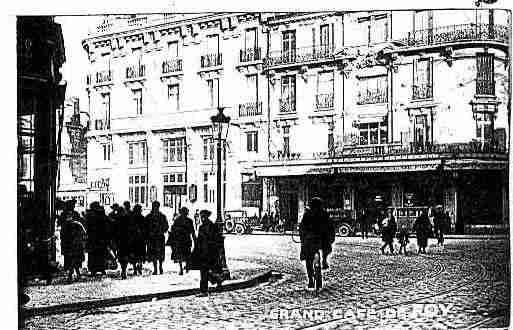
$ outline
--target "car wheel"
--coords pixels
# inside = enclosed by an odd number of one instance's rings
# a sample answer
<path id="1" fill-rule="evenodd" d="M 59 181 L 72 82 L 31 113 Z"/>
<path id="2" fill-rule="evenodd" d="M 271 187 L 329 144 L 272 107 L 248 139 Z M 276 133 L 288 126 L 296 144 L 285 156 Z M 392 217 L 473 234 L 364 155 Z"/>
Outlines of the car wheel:
<path id="1" fill-rule="evenodd" d="M 236 224 L 234 230 L 236 234 L 241 235 L 245 233 L 245 229 L 243 225 L 241 224 Z"/>
<path id="2" fill-rule="evenodd" d="M 339 227 L 338 231 L 339 235 L 345 237 L 349 236 L 351 231 L 351 227 L 347 224 L 343 224 Z"/>
<path id="3" fill-rule="evenodd" d="M 225 229 L 227 233 L 229 233 L 233 232 L 235 226 L 235 222 L 234 224 L 233 220 L 227 220 L 225 223 Z"/>

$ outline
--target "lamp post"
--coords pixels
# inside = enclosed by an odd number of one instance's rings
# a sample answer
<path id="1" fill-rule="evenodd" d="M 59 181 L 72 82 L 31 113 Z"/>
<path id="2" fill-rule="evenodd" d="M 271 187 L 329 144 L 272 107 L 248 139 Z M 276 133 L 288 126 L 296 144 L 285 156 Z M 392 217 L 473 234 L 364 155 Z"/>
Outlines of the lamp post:
<path id="1" fill-rule="evenodd" d="M 224 223 L 222 211 L 222 186 L 223 188 L 222 179 L 222 159 L 223 145 L 226 140 L 228 132 L 230 117 L 223 114 L 225 107 L 218 107 L 218 114 L 211 116 L 212 126 L 212 132 L 213 138 L 217 143 L 217 155 L 216 159 L 217 163 L 217 172 L 216 170 L 217 180 L 216 194 L 217 200 L 216 225 L 222 238 L 220 254 L 221 260 L 220 259 L 223 275 L 223 279 L 225 280 L 230 278 L 230 274 L 226 262 L 223 231 Z"/>

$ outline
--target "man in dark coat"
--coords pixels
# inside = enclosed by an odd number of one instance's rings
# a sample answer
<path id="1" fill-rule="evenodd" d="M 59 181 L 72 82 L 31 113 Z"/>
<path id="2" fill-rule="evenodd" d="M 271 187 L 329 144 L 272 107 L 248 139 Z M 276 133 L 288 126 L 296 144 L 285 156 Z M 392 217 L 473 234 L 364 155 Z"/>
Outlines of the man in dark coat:
<path id="1" fill-rule="evenodd" d="M 211 212 L 207 210 L 202 210 L 200 213 L 200 218 L 202 222 L 199 228 L 197 242 L 193 254 L 193 260 L 194 268 L 199 268 L 200 272 L 200 290 L 203 295 L 208 294 L 208 283 L 209 279 L 219 285 L 221 284 L 221 279 L 213 275 L 216 274 L 220 274 L 221 270 L 220 259 L 220 251 L 222 244 L 222 237 L 217 226 L 209 220 Z"/>
<path id="2" fill-rule="evenodd" d="M 172 251 L 171 259 L 177 263 L 178 263 L 180 268 L 179 275 L 183 275 L 183 267 L 182 263 L 188 262 L 191 254 L 192 242 L 196 240 L 193 222 L 188 216 L 188 209 L 185 207 L 181 207 L 179 211 L 180 215 L 175 218 L 170 233 L 171 237 L 170 239 Z"/>
<path id="3" fill-rule="evenodd" d="M 299 227 L 299 231 L 301 240 L 301 246 L 300 259 L 305 261 L 308 279 L 308 287 L 313 289 L 314 285 L 313 280 L 314 272 L 313 265 L 315 254 L 322 250 L 323 250 L 323 261 L 326 262 L 325 258 L 331 251 L 332 237 L 331 233 L 332 229 L 330 225 L 328 214 L 322 209 L 322 199 L 315 197 L 310 201 L 310 208 L 306 209 L 302 220 Z M 334 238 L 334 228 L 333 230 L 333 240 Z"/>
<path id="4" fill-rule="evenodd" d="M 157 263 L 159 263 L 159 268 L 160 274 L 163 274 L 163 268 L 162 264 L 165 259 L 165 234 L 169 229 L 167 218 L 159 210 L 160 204 L 157 200 L 152 203 L 152 210 L 146 217 L 148 229 L 148 257 L 153 263 L 154 268 L 153 275 L 157 275 Z"/>
<path id="5" fill-rule="evenodd" d="M 99 272 L 105 276 L 106 266 L 106 260 L 108 243 L 109 239 L 107 231 L 108 231 L 108 223 L 109 221 L 104 210 L 99 203 L 96 201 L 90 204 L 90 208 L 86 213 L 86 228 L 88 235 L 87 239 L 88 251 L 88 268 L 92 276 Z"/>
<path id="6" fill-rule="evenodd" d="M 139 273 L 139 275 L 142 275 L 142 266 L 145 260 L 146 256 L 146 246 L 147 226 L 145 217 L 142 214 L 142 209 L 141 205 L 137 204 L 133 207 L 132 217 L 134 228 L 133 227 L 134 237 L 134 249 L 133 253 L 135 266 L 134 271 L 135 274 Z"/>
<path id="7" fill-rule="evenodd" d="M 60 216 L 58 221 L 61 226 L 61 230 L 60 234 L 61 240 L 61 252 L 64 257 L 64 269 L 68 271 L 68 281 L 72 280 L 73 271 L 75 271 L 79 280 L 80 276 L 80 269 L 85 258 L 84 252 L 86 243 L 86 232 L 84 227 L 81 222 L 81 219 L 78 212 L 74 211 L 75 201 L 71 200 L 65 202 L 65 209 Z"/>
<path id="8" fill-rule="evenodd" d="M 385 253 L 384 249 L 388 246 L 392 254 L 394 253 L 393 242 L 395 236 L 397 231 L 397 225 L 392 209 L 390 209 L 386 212 L 388 212 L 388 216 L 383 220 L 382 224 L 382 240 L 384 241 L 384 245 L 381 248 L 382 253 Z"/>
<path id="9" fill-rule="evenodd" d="M 128 263 L 133 264 L 134 275 L 138 275 L 138 263 L 139 261 L 136 255 L 137 251 L 137 245 L 142 237 L 134 216 L 136 211 L 140 215 L 141 206 L 137 204 L 134 208 L 134 212 L 124 212 L 117 222 L 115 229 L 116 244 L 118 248 L 118 257 L 121 267 L 121 279 L 127 279 L 126 271 Z"/>
<path id="10" fill-rule="evenodd" d="M 371 221 L 369 212 L 364 208 L 360 211 L 359 218 L 359 223 L 360 223 L 362 239 L 364 239 L 368 238 L 368 234 L 370 226 Z"/>
<path id="11" fill-rule="evenodd" d="M 438 245 L 444 246 L 443 245 L 444 240 L 445 222 L 445 216 L 443 212 L 442 207 L 441 205 L 437 205 L 433 213 L 434 231 L 435 237 L 437 237 Z"/>
<path id="12" fill-rule="evenodd" d="M 416 219 L 413 228 L 416 232 L 418 248 L 418 253 L 426 253 L 426 249 L 428 242 L 428 238 L 431 232 L 431 224 L 428 217 L 426 210 L 422 210 L 421 215 Z"/>

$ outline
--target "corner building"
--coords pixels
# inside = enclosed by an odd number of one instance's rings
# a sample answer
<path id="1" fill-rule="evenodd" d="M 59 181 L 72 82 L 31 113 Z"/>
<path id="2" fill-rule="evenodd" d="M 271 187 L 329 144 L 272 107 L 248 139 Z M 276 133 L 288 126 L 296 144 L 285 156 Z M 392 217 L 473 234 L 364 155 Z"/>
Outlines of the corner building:
<path id="1" fill-rule="evenodd" d="M 375 205 L 394 207 L 398 217 L 413 217 L 424 208 L 439 204 L 451 214 L 451 231 L 464 232 L 480 227 L 507 226 L 509 126 L 509 53 L 510 17 L 506 10 L 450 10 L 247 14 L 173 15 L 133 17 L 108 17 L 84 43 L 92 62 L 87 80 L 93 129 L 89 134 L 88 157 L 89 183 L 98 188 L 98 197 L 102 202 L 129 200 L 146 205 L 152 199 L 161 200 L 171 214 L 180 205 L 188 205 L 190 209 L 215 208 L 215 161 L 209 119 L 219 105 L 229 107 L 224 111 L 232 117 L 225 154 L 226 170 L 224 188 L 225 209 L 248 209 L 250 213 L 275 212 L 293 226 L 302 215 L 307 200 L 313 196 L 323 196 L 332 216 L 347 214 L 354 218 L 359 210 Z"/>

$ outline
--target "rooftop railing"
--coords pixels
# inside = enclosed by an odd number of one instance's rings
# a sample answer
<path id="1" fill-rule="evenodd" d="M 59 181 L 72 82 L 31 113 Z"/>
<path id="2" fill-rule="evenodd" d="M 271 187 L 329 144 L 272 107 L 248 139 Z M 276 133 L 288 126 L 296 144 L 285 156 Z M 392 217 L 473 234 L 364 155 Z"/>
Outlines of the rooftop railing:
<path id="1" fill-rule="evenodd" d="M 321 45 L 319 46 L 312 46 L 292 49 L 285 51 L 283 50 L 270 52 L 268 56 L 264 59 L 264 64 L 268 66 L 284 65 L 289 64 L 295 64 L 316 61 L 334 59 L 334 49 L 333 45 Z"/>
<path id="2" fill-rule="evenodd" d="M 428 29 L 420 30 L 409 32 L 406 38 L 400 40 L 407 46 L 411 47 L 416 46 L 425 46 L 441 44 L 462 41 L 494 41 L 503 43 L 507 43 L 508 39 L 508 29 L 506 26 L 485 24 L 461 24 L 457 25 L 444 26 Z"/>

